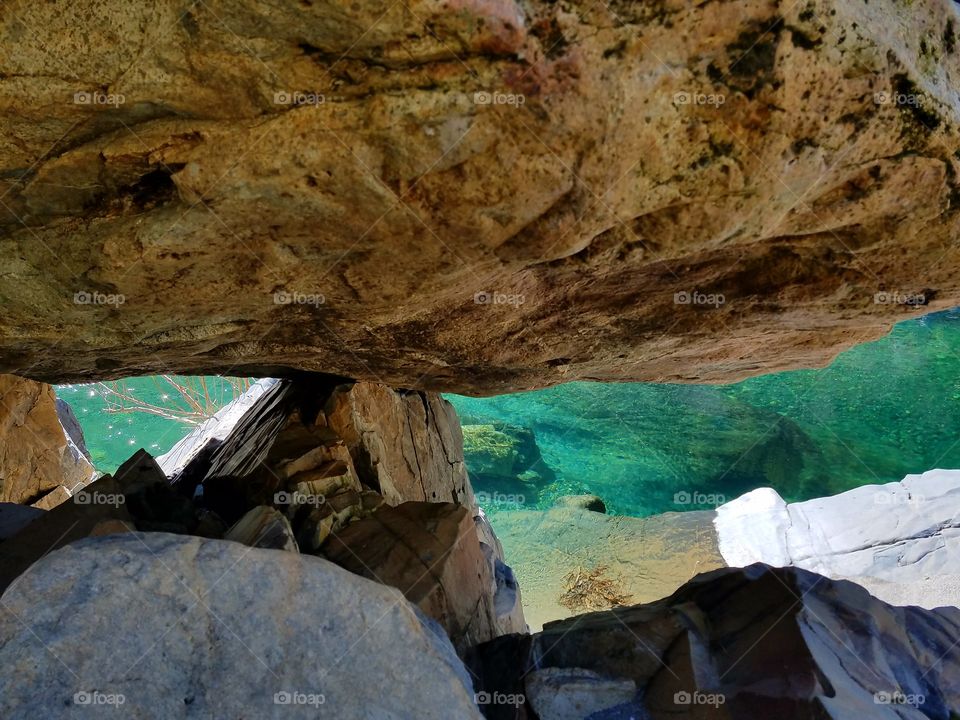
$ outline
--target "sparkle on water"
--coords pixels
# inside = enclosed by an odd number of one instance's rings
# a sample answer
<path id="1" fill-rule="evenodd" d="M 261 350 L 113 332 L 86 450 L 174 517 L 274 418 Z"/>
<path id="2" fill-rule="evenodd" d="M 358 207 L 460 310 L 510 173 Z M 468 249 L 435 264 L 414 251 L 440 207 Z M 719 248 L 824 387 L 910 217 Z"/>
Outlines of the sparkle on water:
<path id="1" fill-rule="evenodd" d="M 593 493 L 602 496 L 610 512 L 639 515 L 707 507 L 760 486 L 773 486 L 789 501 L 821 496 L 868 484 L 898 480 L 906 474 L 938 467 L 960 467 L 960 311 L 955 310 L 903 322 L 886 338 L 845 352 L 827 368 L 773 374 L 726 386 L 574 383 L 538 391 L 481 399 L 448 395 L 465 425 L 503 422 L 532 429 L 544 459 L 556 474 L 556 481 L 537 492 L 517 493 L 517 483 L 502 492 L 523 495 L 525 504 L 545 508 L 560 494 Z M 105 416 L 103 401 L 85 385 L 58 387 L 61 396 L 74 406 L 98 469 L 110 472 L 128 457 L 134 445 L 161 455 L 191 429 L 189 425 L 139 413 Z M 157 392 L 150 378 L 129 380 L 140 393 Z M 495 493 L 500 489 L 476 483 L 480 492 Z M 170 402 L 159 393 L 150 400 Z"/>

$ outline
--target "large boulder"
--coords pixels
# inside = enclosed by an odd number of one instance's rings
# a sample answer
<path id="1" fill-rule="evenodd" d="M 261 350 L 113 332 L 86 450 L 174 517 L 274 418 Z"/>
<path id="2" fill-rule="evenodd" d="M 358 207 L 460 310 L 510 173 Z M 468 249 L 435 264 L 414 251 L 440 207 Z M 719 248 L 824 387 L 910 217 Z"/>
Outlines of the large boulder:
<path id="1" fill-rule="evenodd" d="M 719 507 L 714 522 L 719 549 L 726 564 L 736 567 L 758 562 L 781 566 L 796 566 L 834 578 L 850 579 L 868 588 L 875 596 L 896 605 L 914 604 L 930 608 L 946 605 L 960 606 L 960 470 L 934 470 L 905 477 L 902 481 L 880 485 L 866 485 L 837 495 L 788 504 L 771 488 L 758 489 Z"/>
<path id="2" fill-rule="evenodd" d="M 447 503 L 407 502 L 395 507 L 385 506 L 366 519 L 354 523 L 334 534 L 323 547 L 323 555 L 339 565 L 355 573 L 400 589 L 404 596 L 441 624 L 459 651 L 501 635 L 506 630 L 515 632 L 524 630 L 518 592 L 508 599 L 506 592 L 500 594 L 500 608 L 496 603 L 498 586 L 495 560 L 485 555 L 470 510 L 464 506 Z M 510 570 L 501 564 L 500 587 L 508 581 L 503 575 Z M 502 627 L 518 620 L 520 626 Z"/>
<path id="3" fill-rule="evenodd" d="M 501 422 L 480 424 L 466 424 L 462 426 L 464 455 L 469 464 L 471 477 L 476 488 L 483 491 L 504 492 L 509 495 L 515 494 L 532 503 L 540 489 L 556 479 L 556 475 L 543 459 L 533 431 L 528 428 Z"/>
<path id="4" fill-rule="evenodd" d="M 345 442 L 364 481 L 379 490 L 389 504 L 396 504 L 407 501 L 452 502 L 473 506 L 474 500 L 464 461 L 463 439 L 460 424 L 453 406 L 435 392 L 398 392 L 381 384 L 356 383 L 338 387 L 328 399 L 324 409 L 328 426 Z"/>
<path id="5" fill-rule="evenodd" d="M 727 381 L 773 370 L 824 364 L 841 349 L 880 336 L 903 317 L 960 304 L 958 221 L 958 12 L 946 0 L 774 2 L 765 0 L 560 3 L 544 0 L 370 2 L 217 0 L 190 7 L 178 0 L 150 3 L 51 3 L 16 0 L 0 19 L 1 72 L 0 173 L 6 183 L 0 211 L 0 369 L 52 382 L 174 371 L 271 375 L 298 367 L 402 387 L 495 393 L 578 379 Z"/>
<path id="6" fill-rule="evenodd" d="M 231 522 L 256 505 L 274 503 L 278 493 L 288 495 L 330 496 L 342 491 L 374 490 L 391 505 L 408 501 L 457 502 L 472 507 L 475 502 L 463 458 L 463 444 L 458 417 L 450 404 L 435 392 L 401 392 L 376 383 L 343 383 L 340 379 L 319 376 L 255 386 L 225 410 L 222 419 L 208 431 L 190 436 L 174 452 L 161 459 L 176 484 L 202 488 L 204 500 Z"/>
<path id="7" fill-rule="evenodd" d="M 73 492 L 83 487 L 93 479 L 95 471 L 84 451 L 81 433 L 77 444 L 61 424 L 54 388 L 48 385 L 10 375 L 0 375 L 0 502 L 11 502 L 37 505 L 43 509 L 49 509 L 69 498 Z"/>
<path id="8" fill-rule="evenodd" d="M 699 576 L 667 598 L 654 603 L 588 614 L 548 624 L 538 635 L 503 637 L 476 649 L 470 657 L 487 718 L 537 717 L 542 720 L 590 717 L 616 719 L 634 717 L 659 720 L 681 717 L 726 720 L 773 718 L 848 720 L 948 720 L 960 713 L 960 608 L 925 609 L 892 607 L 870 596 L 862 587 L 795 568 L 773 568 L 757 564 L 744 569 L 721 569 Z"/>
<path id="9" fill-rule="evenodd" d="M 91 535 L 102 523 L 115 521 L 132 525 L 133 521 L 128 509 L 121 485 L 111 475 L 105 475 L 96 480 L 67 501 L 23 524 L 0 544 L 0 593 L 34 563 L 49 553 L 70 543 Z"/>
<path id="10" fill-rule="evenodd" d="M 85 540 L 49 554 L 2 596 L 0 663 L 5 668 L 0 686 L 0 715 L 10 720 L 101 717 L 106 710 L 130 718 L 332 718 L 373 720 L 387 717 L 419 719 L 478 718 L 470 679 L 444 634 L 392 589 L 353 575 L 322 559 L 280 551 L 249 548 L 231 542 L 155 533 L 129 534 Z"/>

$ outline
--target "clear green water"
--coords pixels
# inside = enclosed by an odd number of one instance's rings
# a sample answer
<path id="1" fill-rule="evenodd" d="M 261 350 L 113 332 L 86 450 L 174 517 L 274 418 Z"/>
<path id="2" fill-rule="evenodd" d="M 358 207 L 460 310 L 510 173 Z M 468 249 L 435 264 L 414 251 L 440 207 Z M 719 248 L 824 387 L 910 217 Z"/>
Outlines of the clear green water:
<path id="1" fill-rule="evenodd" d="M 144 412 L 107 413 L 108 404 L 97 385 L 75 384 L 56 386 L 56 394 L 71 405 L 83 430 L 86 444 L 95 468 L 106 473 L 112 473 L 137 450 L 142 447 L 155 456 L 163 454 L 193 429 L 194 424 L 173 420 Z M 190 409 L 176 388 L 161 376 L 126 379 L 123 383 L 126 391 L 134 395 L 139 401 L 169 409 L 176 413 L 187 413 Z M 226 381 L 217 377 L 202 378 L 209 397 L 209 409 L 213 412 L 234 398 L 234 387 Z M 192 392 L 201 393 L 200 378 L 173 376 L 173 381 L 189 388 Z"/>
<path id="2" fill-rule="evenodd" d="M 545 462 L 555 471 L 557 479 L 526 504 L 546 508 L 559 494 L 594 493 L 604 498 L 610 512 L 641 516 L 667 511 L 707 507 L 760 486 L 772 486 L 790 501 L 836 493 L 859 485 L 897 480 L 907 474 L 937 467 L 960 468 L 960 311 L 954 310 L 899 324 L 887 338 L 845 352 L 827 369 L 774 374 L 726 386 L 573 383 L 545 390 L 484 399 L 448 395 L 466 425 L 501 421 L 533 429 Z M 104 414 L 104 401 L 84 385 L 58 387 L 59 394 L 74 406 L 98 470 L 112 471 L 140 446 L 160 455 L 188 432 L 192 426 L 141 413 Z M 152 378 L 129 379 L 126 385 L 151 402 L 172 402 L 172 395 Z M 698 503 L 676 503 L 677 493 L 721 496 Z M 220 389 L 219 403 L 230 401 L 233 389 L 215 378 L 207 380 Z"/>
<path id="3" fill-rule="evenodd" d="M 539 391 L 485 399 L 449 396 L 464 424 L 500 421 L 532 428 L 546 463 L 557 472 L 558 480 L 532 504 L 543 508 L 561 494 L 592 493 L 603 497 L 610 512 L 642 516 L 666 511 L 708 507 L 763 485 L 775 488 L 788 500 L 800 500 L 840 492 L 860 485 L 900 480 L 905 474 L 939 467 L 960 468 L 960 311 L 954 310 L 898 324 L 887 338 L 843 352 L 829 368 L 773 374 L 726 386 L 574 383 Z M 678 493 L 724 496 L 690 504 L 674 502 Z"/>

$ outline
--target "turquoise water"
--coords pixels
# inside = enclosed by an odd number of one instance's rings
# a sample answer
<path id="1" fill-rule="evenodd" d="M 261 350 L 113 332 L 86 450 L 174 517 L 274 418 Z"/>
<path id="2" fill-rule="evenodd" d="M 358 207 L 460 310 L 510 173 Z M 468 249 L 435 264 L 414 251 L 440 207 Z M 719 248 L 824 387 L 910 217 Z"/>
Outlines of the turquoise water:
<path id="1" fill-rule="evenodd" d="M 898 480 L 906 474 L 938 467 L 960 468 L 960 312 L 953 310 L 898 324 L 887 338 L 843 352 L 829 368 L 772 374 L 725 386 L 574 383 L 539 391 L 482 399 L 448 395 L 465 425 L 498 421 L 532 428 L 545 461 L 557 474 L 557 482 L 523 499 L 528 506 L 545 507 L 561 494 L 592 493 L 602 496 L 610 512 L 642 516 L 666 511 L 709 507 L 761 486 L 775 487 L 787 500 L 800 500 L 835 493 L 866 484 Z M 497 491 L 481 484 L 480 492 Z"/>
<path id="2" fill-rule="evenodd" d="M 521 498 L 526 506 L 547 507 L 561 494 L 593 493 L 603 497 L 610 512 L 642 516 L 661 512 L 708 507 L 760 486 L 772 486 L 790 501 L 836 493 L 865 484 L 898 480 L 906 474 L 938 467 L 960 468 L 960 311 L 954 310 L 900 323 L 887 338 L 845 352 L 827 369 L 779 373 L 725 386 L 573 383 L 544 390 L 483 399 L 448 395 L 465 424 L 507 423 L 532 429 L 545 462 L 556 476 L 529 493 L 520 482 L 493 488 L 476 476 L 477 458 L 466 457 L 479 492 L 509 494 L 501 505 L 512 508 Z M 138 412 L 106 415 L 104 399 L 85 384 L 59 387 L 58 392 L 75 408 L 97 468 L 110 473 L 140 446 L 160 455 L 188 432 L 192 425 Z M 124 381 L 137 397 L 157 405 L 176 404 L 176 394 L 160 379 L 140 378 Z M 233 388 L 220 378 L 208 378 L 211 411 L 233 398 Z M 486 499 L 495 511 L 500 503 Z"/>
<path id="3" fill-rule="evenodd" d="M 165 453 L 191 430 L 200 416 L 208 416 L 234 398 L 236 381 L 229 382 L 219 377 L 206 377 L 156 376 L 132 378 L 106 385 L 128 394 L 131 398 L 123 401 L 125 407 L 154 407 L 185 419 L 177 420 L 143 411 L 109 412 L 109 408 L 119 406 L 122 401 L 100 384 L 78 384 L 56 386 L 57 394 L 71 405 L 83 430 L 86 444 L 95 468 L 106 473 L 112 473 L 137 450 L 142 447 L 155 456 Z M 187 390 L 186 396 L 199 403 L 199 408 L 192 407 L 178 387 Z"/>

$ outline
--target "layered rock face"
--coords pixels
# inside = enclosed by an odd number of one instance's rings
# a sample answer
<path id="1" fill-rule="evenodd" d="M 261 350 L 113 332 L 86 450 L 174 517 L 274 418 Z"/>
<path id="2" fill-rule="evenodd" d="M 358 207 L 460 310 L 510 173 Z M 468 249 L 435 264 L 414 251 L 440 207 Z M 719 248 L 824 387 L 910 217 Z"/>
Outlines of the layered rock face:
<path id="1" fill-rule="evenodd" d="M 56 551 L 36 565 L 2 596 L 6 611 L 0 619 L 0 660 L 5 668 L 0 704 L 4 719 L 25 720 L 41 717 L 98 717 L 107 712 L 122 717 L 200 718 L 219 717 L 296 718 L 480 718 L 474 702 L 471 681 L 443 632 L 390 588 L 359 577 L 321 559 L 272 550 L 250 549 L 236 543 L 148 532 L 87 540 Z"/>
<path id="2" fill-rule="evenodd" d="M 942 0 L 906 3 L 810 2 L 639 3 L 461 2 L 267 4 L 251 0 L 237 2 L 56 5 L 18 0 L 0 17 L 0 44 L 17 50 L 0 56 L 0 171 L 6 184 L 0 208 L 1 369 L 52 382 L 175 370 L 266 375 L 301 367 L 406 387 L 493 393 L 581 378 L 716 381 L 825 362 L 844 347 L 880 336 L 893 322 L 918 311 L 958 305 L 958 114 L 954 89 L 960 76 L 956 9 Z"/>
<path id="3" fill-rule="evenodd" d="M 91 481 L 95 473 L 83 447 L 82 435 L 74 417 L 72 426 L 79 442 L 75 442 L 62 423 L 58 413 L 63 413 L 68 422 L 73 417 L 68 406 L 60 410 L 52 386 L 8 375 L 0 375 L 0 501 L 35 505 L 43 509 L 49 509 L 70 498 L 71 494 Z"/>
<path id="4" fill-rule="evenodd" d="M 450 405 L 434 392 L 399 392 L 372 383 L 342 383 L 336 378 L 321 376 L 289 381 L 260 381 L 157 461 L 141 448 L 111 476 L 103 477 L 68 504 L 38 519 L 4 512 L 4 534 L 12 537 L 0 546 L 0 588 L 5 587 L 45 553 L 81 538 L 134 529 L 230 540 L 254 547 L 327 556 L 346 569 L 396 588 L 444 628 L 459 651 L 507 632 L 526 632 L 518 587 L 494 532 L 476 506 L 465 469 L 459 423 Z"/>
<path id="5" fill-rule="evenodd" d="M 537 718 L 544 720 L 628 718 L 822 718 L 834 720 L 951 718 L 960 712 L 960 609 L 890 608 L 853 583 L 832 581 L 799 568 L 774 569 L 758 564 L 741 570 L 723 569 L 699 576 L 670 597 L 656 603 L 590 614 L 552 623 L 535 636 L 503 638 L 478 648 L 473 665 L 487 718 Z"/>

